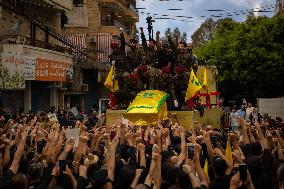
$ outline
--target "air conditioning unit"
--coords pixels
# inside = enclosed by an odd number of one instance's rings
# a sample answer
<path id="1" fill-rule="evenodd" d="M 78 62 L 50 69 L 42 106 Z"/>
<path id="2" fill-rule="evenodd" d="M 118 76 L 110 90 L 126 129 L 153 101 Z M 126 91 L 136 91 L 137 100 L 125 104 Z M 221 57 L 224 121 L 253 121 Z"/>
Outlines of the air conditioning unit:
<path id="1" fill-rule="evenodd" d="M 90 38 L 90 43 L 93 44 L 95 44 L 97 41 L 96 37 L 90 37 L 89 40 Z"/>
<path id="2" fill-rule="evenodd" d="M 89 91 L 88 88 L 88 84 L 82 84 L 81 87 L 81 92 L 88 92 Z"/>

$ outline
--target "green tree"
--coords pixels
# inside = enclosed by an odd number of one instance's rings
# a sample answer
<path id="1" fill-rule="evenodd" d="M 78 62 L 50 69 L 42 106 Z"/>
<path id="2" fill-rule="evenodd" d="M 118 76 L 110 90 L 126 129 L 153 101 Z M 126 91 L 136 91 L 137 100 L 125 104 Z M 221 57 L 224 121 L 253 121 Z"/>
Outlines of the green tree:
<path id="1" fill-rule="evenodd" d="M 172 34 L 171 29 L 172 28 L 167 28 L 167 30 L 165 32 L 165 36 L 170 35 Z"/>
<path id="2" fill-rule="evenodd" d="M 232 98 L 242 97 L 244 96 L 248 98 L 263 97 L 275 97 L 284 96 L 284 91 L 283 89 L 284 83 L 284 17 L 283 13 L 270 18 L 249 16 L 245 22 L 241 23 L 233 22 L 229 20 L 220 21 L 215 29 L 213 38 L 196 51 L 195 52 L 198 57 L 200 62 L 206 62 L 217 66 L 219 73 L 219 89 L 223 97 Z"/>
<path id="3" fill-rule="evenodd" d="M 173 32 L 174 37 L 175 36 L 179 36 L 180 38 L 181 34 L 180 30 L 176 27 Z"/>
<path id="4" fill-rule="evenodd" d="M 212 39 L 213 37 L 213 32 L 216 27 L 216 23 L 217 24 L 212 18 L 209 18 L 205 20 L 201 25 L 193 34 L 191 37 L 192 39 L 192 43 L 194 47 L 195 48 L 199 48 L 203 45 L 208 41 Z"/>
<path id="5" fill-rule="evenodd" d="M 187 33 L 185 32 L 182 33 L 182 36 L 180 31 L 179 28 L 176 27 L 172 32 L 171 28 L 168 28 L 165 32 L 163 37 L 160 38 L 162 39 L 160 39 L 162 43 L 167 43 L 167 36 L 170 35 L 172 39 L 174 39 L 175 42 L 176 36 L 178 36 L 178 40 L 181 41 L 182 41 L 186 42 L 187 38 Z"/>
<path id="6" fill-rule="evenodd" d="M 214 33 L 216 29 L 225 23 L 229 23 L 234 22 L 231 18 L 226 18 L 215 21 L 211 18 L 209 18 L 205 20 L 198 29 L 194 32 L 192 36 L 191 35 L 193 47 L 196 49 L 202 47 L 203 45 L 214 37 Z"/>

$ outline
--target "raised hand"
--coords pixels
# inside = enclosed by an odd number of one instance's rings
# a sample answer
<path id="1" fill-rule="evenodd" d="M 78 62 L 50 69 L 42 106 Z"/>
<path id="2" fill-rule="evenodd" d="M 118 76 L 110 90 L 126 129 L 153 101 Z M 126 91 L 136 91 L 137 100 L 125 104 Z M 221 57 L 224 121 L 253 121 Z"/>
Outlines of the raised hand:
<path id="1" fill-rule="evenodd" d="M 66 141 L 65 150 L 67 151 L 71 151 L 75 143 L 75 138 L 71 137 L 70 139 Z"/>
<path id="2" fill-rule="evenodd" d="M 192 171 L 193 173 L 193 170 L 191 166 L 189 165 L 183 165 L 182 167 L 184 172 L 187 174 L 191 173 Z"/>

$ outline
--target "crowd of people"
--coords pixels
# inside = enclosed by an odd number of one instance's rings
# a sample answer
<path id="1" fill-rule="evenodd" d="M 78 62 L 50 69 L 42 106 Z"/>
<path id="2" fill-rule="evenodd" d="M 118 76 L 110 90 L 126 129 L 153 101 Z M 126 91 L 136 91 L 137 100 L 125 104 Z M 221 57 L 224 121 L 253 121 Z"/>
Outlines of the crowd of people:
<path id="1" fill-rule="evenodd" d="M 148 45 L 146 39 L 142 26 L 140 29 L 142 44 L 141 46 L 136 39 L 131 39 L 129 43 L 126 42 L 122 32 L 120 36 L 120 43 L 113 41 L 111 44 L 112 52 L 110 55 L 110 60 L 113 64 L 115 68 L 115 72 L 113 79 L 118 81 L 119 90 L 115 91 L 114 97 L 116 102 L 111 106 L 116 109 L 123 109 L 127 108 L 129 104 L 136 96 L 139 92 L 150 89 L 163 91 L 169 94 L 167 101 L 168 109 L 172 110 L 175 109 L 186 109 L 187 107 L 185 101 L 187 87 L 191 70 L 197 71 L 198 67 L 197 57 L 193 54 L 192 50 L 193 48 L 191 44 L 178 40 L 178 36 L 174 39 L 167 35 L 167 42 L 160 43 L 159 31 L 156 34 L 156 41 L 152 38 L 149 39 L 149 43 Z M 127 43 L 130 48 L 126 50 Z"/>
<path id="2" fill-rule="evenodd" d="M 75 117 L 61 108 L 57 111 L 53 108 L 48 113 L 32 114 L 24 114 L 18 111 L 11 115 L 1 112 L 0 119 L 1 146 L 0 161 L 0 188 L 17 189 L 49 188 L 80 189 L 90 188 L 101 189 L 126 189 L 130 188 L 137 189 L 149 188 L 174 189 L 233 189 L 237 188 L 258 189 L 270 189 L 283 188 L 284 178 L 283 133 L 281 128 L 284 124 L 273 127 L 261 120 L 254 119 L 249 123 L 244 116 L 238 119 L 239 125 L 230 129 L 201 125 L 196 122 L 188 132 L 178 124 L 179 120 L 175 116 L 175 120 L 165 119 L 158 122 L 155 126 L 151 125 L 143 127 L 138 126 L 124 120 L 119 119 L 112 125 L 106 125 L 104 114 L 100 115 L 94 110 L 87 116 L 79 114 Z M 79 130 L 79 137 L 77 145 L 75 137 L 68 137 L 69 130 L 75 129 Z"/>

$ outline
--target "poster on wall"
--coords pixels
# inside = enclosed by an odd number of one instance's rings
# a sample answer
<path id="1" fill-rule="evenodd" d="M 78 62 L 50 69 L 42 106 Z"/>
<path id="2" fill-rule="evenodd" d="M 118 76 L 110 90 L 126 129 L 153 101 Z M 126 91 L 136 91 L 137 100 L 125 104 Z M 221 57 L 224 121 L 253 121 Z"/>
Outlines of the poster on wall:
<path id="1" fill-rule="evenodd" d="M 25 80 L 34 80 L 35 78 L 35 65 L 36 59 L 33 57 L 11 53 L 2 53 L 0 56 L 0 89 L 24 89 L 25 87 Z"/>

